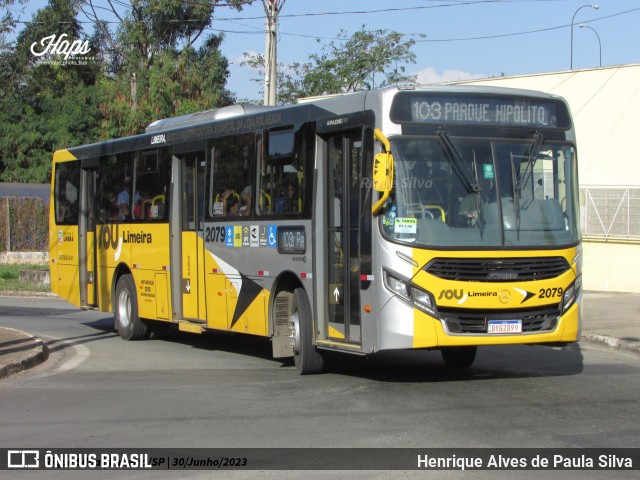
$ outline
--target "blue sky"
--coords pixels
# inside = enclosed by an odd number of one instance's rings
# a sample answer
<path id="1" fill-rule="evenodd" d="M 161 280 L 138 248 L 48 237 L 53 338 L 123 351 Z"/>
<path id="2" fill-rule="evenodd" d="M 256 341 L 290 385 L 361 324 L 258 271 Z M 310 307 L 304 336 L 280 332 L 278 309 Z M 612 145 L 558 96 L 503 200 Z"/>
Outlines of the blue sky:
<path id="1" fill-rule="evenodd" d="M 425 83 L 480 77 L 527 74 L 568 70 L 573 57 L 573 69 L 598 67 L 601 53 L 603 66 L 640 63 L 640 0 L 603 0 L 594 2 L 599 8 L 589 8 L 590 2 L 583 0 L 328 0 L 322 1 L 284 0 L 279 25 L 278 60 L 283 63 L 304 62 L 310 53 L 320 51 L 322 45 L 336 39 L 341 29 L 353 33 L 365 25 L 368 30 L 381 29 L 393 30 L 407 35 L 424 33 L 428 37 L 413 47 L 418 63 L 407 66 L 409 72 L 419 74 L 419 79 Z M 225 32 L 225 40 L 222 46 L 223 53 L 233 62 L 228 87 L 241 99 L 261 99 L 261 85 L 250 80 L 257 75 L 240 65 L 243 52 L 264 52 L 264 10 L 261 1 L 256 1 L 241 12 L 222 7 L 216 9 L 212 30 Z M 46 5 L 47 1 L 30 1 L 20 19 L 29 20 L 33 11 Z M 573 55 L 571 49 L 571 25 L 574 14 Z M 581 22 L 590 28 L 578 28 Z M 95 0 L 105 4 L 108 0 Z"/>

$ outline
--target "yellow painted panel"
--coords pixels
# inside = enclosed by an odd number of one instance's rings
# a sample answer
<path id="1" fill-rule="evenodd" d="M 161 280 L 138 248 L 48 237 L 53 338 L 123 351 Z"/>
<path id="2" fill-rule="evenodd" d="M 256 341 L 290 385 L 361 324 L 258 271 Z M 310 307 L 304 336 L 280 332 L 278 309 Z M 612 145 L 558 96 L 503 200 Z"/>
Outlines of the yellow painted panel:
<path id="1" fill-rule="evenodd" d="M 242 306 L 238 304 L 241 281 L 239 278 L 227 279 L 227 307 L 228 329 L 235 332 L 266 336 L 268 333 L 268 328 L 266 314 L 266 292 L 263 288 L 243 312 L 236 312 L 237 308 L 241 310 Z M 234 323 L 234 315 L 238 316 Z"/>
<path id="2" fill-rule="evenodd" d="M 484 309 L 499 310 L 518 309 L 536 307 L 547 307 L 551 304 L 561 303 L 564 291 L 576 279 L 574 270 L 570 269 L 558 277 L 545 280 L 527 281 L 477 282 L 447 280 L 436 277 L 424 271 L 422 267 L 434 258 L 441 257 L 470 258 L 532 258 L 541 256 L 538 251 L 480 252 L 456 252 L 450 255 L 445 252 L 438 252 L 414 249 L 413 258 L 418 264 L 414 269 L 413 282 L 431 293 L 438 307 L 461 308 L 472 310 Z M 571 248 L 566 250 L 544 251 L 544 257 L 563 257 L 575 268 L 576 248 Z"/>
<path id="3" fill-rule="evenodd" d="M 431 317 L 417 309 L 413 309 L 414 327 L 413 348 L 424 348 L 433 347 L 438 344 L 438 338 L 435 327 L 435 323 L 440 323 Z"/>
<path id="4" fill-rule="evenodd" d="M 424 324 L 431 324 L 436 336 L 431 338 L 423 336 L 424 340 L 419 342 L 417 327 L 420 320 L 416 319 L 416 337 L 414 341 L 414 348 L 453 346 L 462 346 L 475 345 L 479 346 L 492 345 L 527 344 L 555 342 L 572 342 L 577 340 L 578 324 L 578 308 L 575 304 L 560 320 L 558 326 L 555 331 L 535 334 L 495 335 L 448 335 L 444 330 L 441 323 L 425 314 L 421 314 Z"/>
<path id="5" fill-rule="evenodd" d="M 78 266 L 78 226 L 59 226 L 55 224 L 55 202 L 53 196 L 53 181 L 52 183 L 49 207 L 49 234 L 51 291 L 76 306 L 81 306 L 80 299 L 80 288 Z M 55 174 L 55 163 L 77 160 L 67 149 L 55 151 L 53 155 L 52 181 Z"/>
<path id="6" fill-rule="evenodd" d="M 116 269 L 112 268 L 101 267 L 100 264 L 97 269 L 97 275 L 98 301 L 99 307 L 101 311 L 109 312 L 112 311 L 112 301 L 111 296 L 113 275 Z"/>
<path id="7" fill-rule="evenodd" d="M 345 339 L 345 335 L 341 332 L 330 325 L 329 325 L 328 329 L 328 333 L 330 338 Z"/>
<path id="8" fill-rule="evenodd" d="M 227 319 L 226 285 L 227 281 L 225 275 L 216 273 L 210 273 L 206 275 L 207 307 L 207 327 L 222 330 L 227 330 L 228 326 Z"/>
<path id="9" fill-rule="evenodd" d="M 95 232 L 87 232 L 87 267 L 88 275 L 87 292 L 88 302 L 91 304 L 97 300 L 95 294 L 95 290 L 96 272 L 94 272 L 95 258 Z"/>
<path id="10" fill-rule="evenodd" d="M 79 270 L 77 266 L 78 265 L 58 264 L 57 271 L 57 283 L 56 290 L 53 292 L 75 306 L 81 307 L 80 291 L 79 287 L 80 283 L 79 278 Z"/>
<path id="11" fill-rule="evenodd" d="M 156 309 L 156 317 L 159 319 L 169 319 L 170 306 L 169 303 L 169 293 L 167 275 L 166 273 L 156 273 L 155 278 Z"/>
<path id="12" fill-rule="evenodd" d="M 203 332 L 203 328 L 201 325 L 185 323 L 186 322 L 180 322 L 179 321 L 178 326 L 179 331 L 182 331 L 192 333 L 200 334 Z"/>
<path id="13" fill-rule="evenodd" d="M 183 306 L 183 318 L 199 319 L 198 276 L 198 253 L 197 249 L 198 245 L 197 236 L 195 232 L 182 232 L 182 278 L 180 283 L 182 292 Z"/>
<path id="14" fill-rule="evenodd" d="M 198 292 L 198 302 L 199 320 L 206 320 L 207 316 L 206 303 L 205 267 L 205 258 L 203 257 L 204 247 L 204 242 L 203 237 L 197 236 L 197 252 Z"/>
<path id="15" fill-rule="evenodd" d="M 78 245 L 78 226 L 54 226 L 54 231 L 50 233 L 51 243 L 51 262 L 56 265 L 55 272 L 51 272 L 51 284 L 52 292 L 76 306 L 81 306 L 80 293 Z"/>
<path id="16" fill-rule="evenodd" d="M 53 155 L 53 163 L 68 161 L 72 160 L 76 160 L 78 159 L 67 150 L 65 149 L 60 149 L 62 150 L 55 151 Z"/>

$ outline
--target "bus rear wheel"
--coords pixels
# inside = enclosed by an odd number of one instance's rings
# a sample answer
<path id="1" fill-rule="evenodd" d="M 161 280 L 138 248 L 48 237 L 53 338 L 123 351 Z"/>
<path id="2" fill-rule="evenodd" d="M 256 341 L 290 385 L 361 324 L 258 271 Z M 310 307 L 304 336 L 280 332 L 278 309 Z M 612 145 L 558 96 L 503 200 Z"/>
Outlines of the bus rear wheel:
<path id="1" fill-rule="evenodd" d="M 290 317 L 293 341 L 294 361 L 298 371 L 301 375 L 321 372 L 324 366 L 324 359 L 313 344 L 313 324 L 310 304 L 305 292 L 302 288 L 298 288 L 294 291 Z"/>
<path id="2" fill-rule="evenodd" d="M 114 309 L 116 328 L 121 338 L 125 340 L 137 340 L 145 338 L 149 335 L 149 326 L 138 316 L 138 308 L 135 284 L 131 275 L 127 274 L 120 277 L 116 285 L 115 296 Z"/>
<path id="3" fill-rule="evenodd" d="M 477 346 L 464 346 L 460 347 L 444 347 L 440 350 L 444 361 L 447 366 L 461 368 L 471 366 L 475 359 L 477 351 Z"/>

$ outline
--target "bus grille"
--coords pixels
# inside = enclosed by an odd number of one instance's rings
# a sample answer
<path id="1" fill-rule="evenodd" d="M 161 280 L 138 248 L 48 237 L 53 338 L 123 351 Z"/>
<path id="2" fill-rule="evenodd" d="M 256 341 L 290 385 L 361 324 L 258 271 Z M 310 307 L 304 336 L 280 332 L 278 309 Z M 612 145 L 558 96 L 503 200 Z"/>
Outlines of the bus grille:
<path id="1" fill-rule="evenodd" d="M 492 282 L 527 281 L 550 279 L 559 276 L 571 268 L 564 257 L 545 257 L 543 258 L 497 258 L 493 259 L 455 258 L 437 258 L 428 263 L 424 268 L 425 271 L 437 277 L 448 280 L 465 281 Z"/>
<path id="2" fill-rule="evenodd" d="M 489 320 L 522 320 L 522 329 L 523 333 L 541 332 L 554 330 L 557 324 L 559 316 L 559 305 L 554 307 L 542 310 L 528 311 L 513 311 L 506 313 L 503 311 L 465 311 L 454 309 L 450 309 L 440 312 L 440 317 L 446 324 L 448 331 L 452 333 L 480 334 L 487 333 L 487 325 Z"/>

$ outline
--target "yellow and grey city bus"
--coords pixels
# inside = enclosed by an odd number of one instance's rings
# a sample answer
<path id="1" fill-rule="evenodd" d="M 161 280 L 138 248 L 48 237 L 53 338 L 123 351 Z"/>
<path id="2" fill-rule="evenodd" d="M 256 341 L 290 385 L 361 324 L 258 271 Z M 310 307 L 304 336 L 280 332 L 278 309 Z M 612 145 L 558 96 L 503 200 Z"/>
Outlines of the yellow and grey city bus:
<path id="1" fill-rule="evenodd" d="M 201 333 L 210 329 L 270 337 L 275 358 L 293 357 L 299 373 L 320 372 L 326 351 L 368 355 L 385 350 L 440 349 L 446 364 L 462 367 L 473 363 L 478 346 L 516 344 L 565 344 L 578 341 L 581 319 L 581 249 L 575 133 L 567 103 L 557 96 L 524 90 L 462 86 L 441 86 L 430 88 L 396 87 L 304 101 L 294 106 L 270 107 L 239 105 L 154 122 L 140 135 L 57 151 L 53 158 L 50 230 L 52 291 L 79 307 L 114 312 L 116 330 L 124 340 L 142 339 L 175 325 L 181 331 Z"/>

